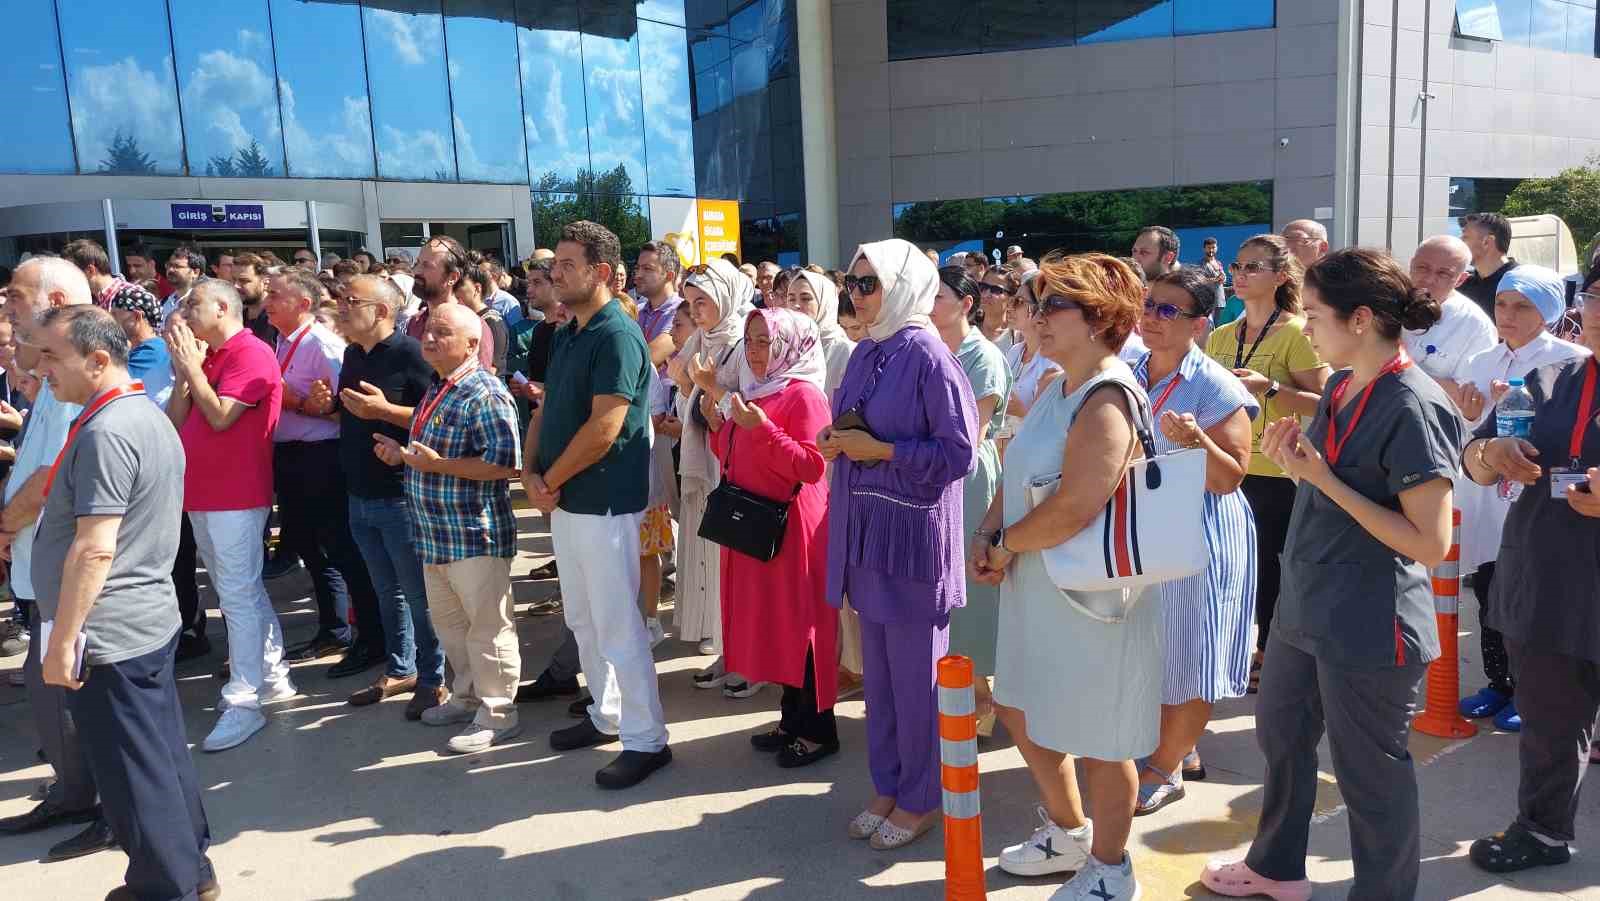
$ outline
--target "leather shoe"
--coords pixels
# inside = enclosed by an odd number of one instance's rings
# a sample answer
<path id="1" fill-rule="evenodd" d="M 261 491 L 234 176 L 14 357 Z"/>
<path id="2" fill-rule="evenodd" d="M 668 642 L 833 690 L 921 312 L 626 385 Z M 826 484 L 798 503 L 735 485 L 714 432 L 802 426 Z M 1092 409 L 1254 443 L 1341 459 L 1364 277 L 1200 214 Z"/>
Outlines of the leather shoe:
<path id="1" fill-rule="evenodd" d="M 305 662 L 336 654 L 341 654 L 350 650 L 350 645 L 328 631 L 319 631 L 311 640 L 286 650 L 283 657 L 286 662 L 292 663 Z"/>
<path id="2" fill-rule="evenodd" d="M 547 700 L 557 697 L 577 695 L 579 691 L 578 678 L 559 679 L 551 675 L 548 669 L 539 675 L 534 682 L 518 687 L 515 697 L 515 703 L 523 703 Z"/>
<path id="3" fill-rule="evenodd" d="M 27 813 L 0 819 L 0 833 L 17 834 L 28 833 L 63 824 L 79 824 L 92 822 L 100 818 L 101 813 L 98 805 L 83 810 L 67 811 L 48 801 L 43 801 Z"/>
<path id="4" fill-rule="evenodd" d="M 363 644 L 358 643 L 352 646 L 340 661 L 329 667 L 327 677 L 331 679 L 342 678 L 358 674 L 384 662 L 386 655 L 375 652 Z"/>
<path id="5" fill-rule="evenodd" d="M 568 712 L 571 717 L 577 719 L 586 719 L 588 716 L 588 707 L 594 702 L 592 697 L 589 693 L 585 693 L 568 705 Z"/>
<path id="6" fill-rule="evenodd" d="M 596 772 L 595 782 L 604 789 L 624 789 L 638 784 L 657 770 L 671 762 L 672 758 L 670 747 L 665 746 L 657 752 L 625 750 L 609 764 Z"/>
<path id="7" fill-rule="evenodd" d="M 551 748 L 557 751 L 568 751 L 610 743 L 617 740 L 617 736 L 604 733 L 596 728 L 591 719 L 585 718 L 581 723 L 552 733 L 550 739 Z"/>
<path id="8" fill-rule="evenodd" d="M 819 761 L 838 752 L 840 747 L 837 742 L 820 745 L 814 749 L 808 749 L 802 741 L 796 738 L 778 753 L 777 764 L 780 768 L 796 768 L 806 766 Z"/>
<path id="9" fill-rule="evenodd" d="M 442 686 L 424 686 L 416 689 L 407 705 L 404 716 L 408 721 L 420 721 L 423 713 L 427 710 L 447 703 L 451 696 L 450 691 Z"/>
<path id="10" fill-rule="evenodd" d="M 108 823 L 103 819 L 97 819 L 80 833 L 54 845 L 49 849 L 44 859 L 45 863 L 59 862 L 89 855 L 97 852 L 117 848 L 118 844 Z"/>
<path id="11" fill-rule="evenodd" d="M 219 881 L 212 879 L 210 881 L 201 883 L 197 888 L 197 894 L 199 901 L 219 901 L 222 895 Z M 124 885 L 112 890 L 106 897 L 105 901 L 138 901 L 137 896 L 128 886 Z"/>
<path id="12" fill-rule="evenodd" d="M 352 706 L 367 706 L 393 696 L 414 691 L 417 685 L 417 679 L 415 675 L 399 678 L 395 678 L 384 675 L 371 685 L 354 693 L 348 698 L 347 703 Z"/>
<path id="13" fill-rule="evenodd" d="M 181 663 L 203 657 L 210 653 L 211 647 L 209 639 L 204 635 L 192 635 L 188 633 L 180 634 L 175 656 L 175 663 Z"/>
<path id="14" fill-rule="evenodd" d="M 769 731 L 750 735 L 750 742 L 755 750 L 766 753 L 775 753 L 781 750 L 795 740 L 794 736 L 783 731 L 781 727 L 774 727 Z"/>

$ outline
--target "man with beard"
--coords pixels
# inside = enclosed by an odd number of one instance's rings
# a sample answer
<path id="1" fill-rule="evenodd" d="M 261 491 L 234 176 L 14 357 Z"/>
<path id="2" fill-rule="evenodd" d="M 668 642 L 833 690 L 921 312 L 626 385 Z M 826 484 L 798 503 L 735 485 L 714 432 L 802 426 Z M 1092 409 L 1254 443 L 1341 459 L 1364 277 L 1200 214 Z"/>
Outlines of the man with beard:
<path id="1" fill-rule="evenodd" d="M 244 304 L 244 320 L 246 329 L 269 345 L 275 345 L 278 333 L 266 316 L 264 306 L 268 289 L 267 278 L 269 265 L 262 257 L 249 252 L 235 255 L 232 262 L 233 283 Z"/>
<path id="2" fill-rule="evenodd" d="M 1147 283 L 1162 275 L 1179 268 L 1178 257 L 1180 245 L 1177 235 L 1170 229 L 1164 226 L 1148 226 L 1140 231 L 1134 242 L 1131 254 L 1143 272 Z"/>
<path id="3" fill-rule="evenodd" d="M 406 323 L 405 333 L 420 341 L 425 333 L 431 310 L 444 305 L 459 303 L 454 296 L 455 285 L 465 276 L 466 268 L 470 265 L 468 254 L 459 242 L 449 236 L 438 236 L 429 239 L 420 250 L 412 270 L 413 283 L 412 293 L 421 300 L 422 306 Z M 492 368 L 494 356 L 493 334 L 487 323 L 483 322 L 477 350 L 480 366 L 486 369 Z"/>

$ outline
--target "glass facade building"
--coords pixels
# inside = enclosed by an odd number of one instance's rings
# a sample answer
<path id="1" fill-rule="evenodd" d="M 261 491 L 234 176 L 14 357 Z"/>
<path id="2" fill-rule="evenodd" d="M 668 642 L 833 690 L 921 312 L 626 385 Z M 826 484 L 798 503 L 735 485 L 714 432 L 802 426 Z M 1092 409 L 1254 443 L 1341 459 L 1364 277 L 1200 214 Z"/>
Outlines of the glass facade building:
<path id="1" fill-rule="evenodd" d="M 1456 0 L 1455 33 L 1463 37 L 1500 41 L 1510 45 L 1589 56 L 1600 56 L 1596 43 L 1597 0 Z"/>
<path id="2" fill-rule="evenodd" d="M 748 242 L 771 252 L 800 252 L 797 224 L 802 207 L 792 0 L 226 0 L 16 0 L 6 6 L 15 44 L 0 69 L 22 98 L 29 135 L 0 145 L 0 173 L 364 179 L 528 185 L 533 193 L 536 241 L 549 243 L 549 226 L 580 215 L 601 217 L 631 244 L 648 239 L 650 196 L 740 200 Z"/>

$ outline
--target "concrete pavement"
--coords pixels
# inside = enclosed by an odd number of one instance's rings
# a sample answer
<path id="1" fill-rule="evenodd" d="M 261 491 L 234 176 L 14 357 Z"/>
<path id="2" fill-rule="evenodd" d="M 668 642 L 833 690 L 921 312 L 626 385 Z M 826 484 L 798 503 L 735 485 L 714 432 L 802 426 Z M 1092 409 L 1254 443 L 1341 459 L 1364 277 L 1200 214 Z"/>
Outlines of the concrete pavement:
<path id="1" fill-rule="evenodd" d="M 521 707 L 524 735 L 514 743 L 468 758 L 441 753 L 452 731 L 403 721 L 404 697 L 359 710 L 343 701 L 377 672 L 332 682 L 324 676 L 329 661 L 294 668 L 303 696 L 272 710 L 267 728 L 239 749 L 195 756 L 214 836 L 213 859 L 229 900 L 298 899 L 528 898 L 533 899 L 934 899 L 942 897 L 942 841 L 937 833 L 900 852 L 878 853 L 845 837 L 845 825 L 870 796 L 862 702 L 840 704 L 841 754 L 811 768 L 786 772 L 750 749 L 746 736 L 776 720 L 777 689 L 738 702 L 692 688 L 689 674 L 710 661 L 670 638 L 656 653 L 675 757 L 673 764 L 634 790 L 615 794 L 594 787 L 592 773 L 620 749 L 617 744 L 563 755 L 550 751 L 547 733 L 570 724 L 565 700 Z M 1580 854 L 1568 865 L 1499 879 L 1477 871 L 1465 858 L 1470 841 L 1511 821 L 1516 783 L 1516 737 L 1488 732 L 1461 743 L 1414 737 L 1422 794 L 1425 855 L 1421 899 L 1600 898 L 1600 859 Z M 1262 763 L 1253 738 L 1253 698 L 1223 703 L 1201 747 L 1211 779 L 1188 785 L 1188 799 L 1135 823 L 1131 852 L 1148 900 L 1206 897 L 1195 876 L 1209 857 L 1243 854 L 1259 811 Z M 990 896 L 1007 901 L 1048 898 L 1060 882 L 1013 879 L 993 866 L 1000 847 L 1024 839 L 1035 823 L 1033 787 L 1022 760 L 1002 730 L 980 746 Z M 98 899 L 119 883 L 126 858 L 115 852 L 48 866 L 37 863 L 47 847 L 78 827 L 63 827 L 35 835 L 0 838 L 0 899 Z M 23 690 L 0 686 L 0 817 L 28 810 L 28 795 L 49 772 L 33 758 L 35 742 Z M 1344 898 L 1351 874 L 1346 820 L 1331 772 L 1325 772 L 1309 865 L 1318 900 Z M 219 683 L 211 674 L 222 661 L 221 624 L 212 611 L 213 656 L 179 668 L 189 736 L 196 745 L 213 724 Z M 555 583 L 527 578 L 550 550 L 538 520 L 522 513 L 525 553 L 514 566 L 519 607 L 555 592 Z M 304 573 L 270 583 L 291 642 L 312 634 L 316 619 Z M 559 617 L 519 617 L 526 679 L 535 676 L 561 636 Z M 1463 591 L 1463 687 L 1475 689 L 1478 675 L 1475 602 Z M 1600 835 L 1600 811 L 1592 792 L 1582 805 L 1580 836 Z"/>

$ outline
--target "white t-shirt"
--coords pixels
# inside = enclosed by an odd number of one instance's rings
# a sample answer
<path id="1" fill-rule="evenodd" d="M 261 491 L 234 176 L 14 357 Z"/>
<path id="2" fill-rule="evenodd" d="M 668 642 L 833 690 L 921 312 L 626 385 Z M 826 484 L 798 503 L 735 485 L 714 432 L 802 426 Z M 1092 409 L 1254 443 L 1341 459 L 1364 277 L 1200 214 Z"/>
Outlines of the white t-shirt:
<path id="1" fill-rule="evenodd" d="M 1417 366 L 1436 380 L 1447 379 L 1459 382 L 1466 378 L 1469 361 L 1478 354 L 1495 346 L 1499 341 L 1498 331 L 1493 321 L 1476 303 L 1457 292 L 1453 292 L 1442 305 L 1442 319 L 1428 330 L 1403 332 L 1402 341 L 1408 353 Z"/>
<path id="2" fill-rule="evenodd" d="M 1006 352 L 1008 368 L 1012 375 L 1012 389 L 1011 396 L 1016 398 L 1025 410 L 1031 407 L 1038 395 L 1040 380 L 1048 373 L 1061 370 L 1059 366 L 1039 353 L 1035 353 L 1032 359 L 1024 363 L 1022 359 L 1026 343 L 1019 341 Z"/>

